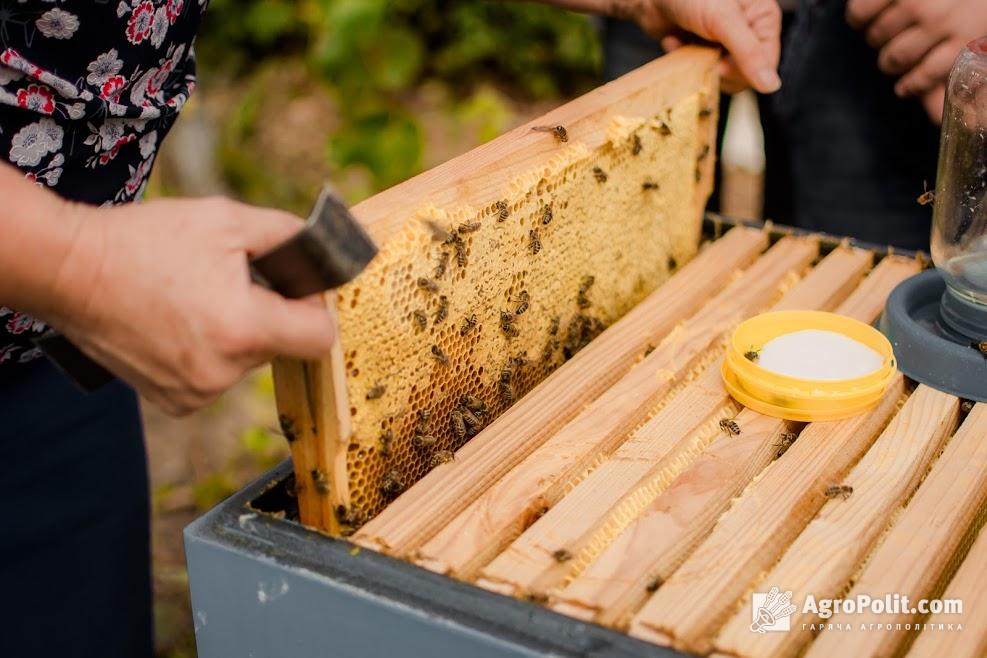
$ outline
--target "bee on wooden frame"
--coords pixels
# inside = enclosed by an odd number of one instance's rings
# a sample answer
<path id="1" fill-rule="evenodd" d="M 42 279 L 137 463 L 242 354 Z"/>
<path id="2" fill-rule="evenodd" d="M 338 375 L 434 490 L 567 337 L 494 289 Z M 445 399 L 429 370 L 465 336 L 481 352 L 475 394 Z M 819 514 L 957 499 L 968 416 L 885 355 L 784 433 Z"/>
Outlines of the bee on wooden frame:
<path id="1" fill-rule="evenodd" d="M 833 499 L 839 497 L 846 500 L 853 494 L 854 490 L 852 486 L 846 485 L 832 485 L 827 487 L 824 493 L 826 498 Z"/>
<path id="2" fill-rule="evenodd" d="M 573 557 L 572 553 L 566 549 L 562 548 L 557 550 L 552 553 L 552 557 L 555 561 L 559 563 L 563 563 L 571 560 Z"/>
<path id="3" fill-rule="evenodd" d="M 672 131 L 669 125 L 665 122 L 661 122 L 658 128 L 659 134 L 666 137 L 671 135 Z"/>
<path id="4" fill-rule="evenodd" d="M 798 437 L 797 433 L 791 432 L 783 432 L 779 438 L 779 442 L 773 446 L 779 449 L 776 454 L 776 458 L 780 457 L 794 444 Z"/>
<path id="5" fill-rule="evenodd" d="M 466 437 L 466 425 L 462 413 L 458 410 L 453 410 L 450 415 L 450 420 L 453 433 L 457 440 L 457 441 L 462 442 Z"/>
<path id="6" fill-rule="evenodd" d="M 655 182 L 650 181 L 646 181 L 642 183 L 642 191 L 646 191 L 655 190 L 659 189 L 659 184 Z"/>
<path id="7" fill-rule="evenodd" d="M 598 166 L 594 166 L 592 171 L 595 178 L 598 183 L 604 183 L 608 180 L 608 176 L 604 170 Z"/>
<path id="8" fill-rule="evenodd" d="M 468 409 L 472 411 L 481 413 L 486 410 L 486 403 L 481 399 L 475 396 L 467 394 L 461 397 L 460 403 Z"/>
<path id="9" fill-rule="evenodd" d="M 382 494 L 388 497 L 393 497 L 401 493 L 405 486 L 404 474 L 398 468 L 392 468 L 385 473 L 381 480 L 379 488 Z"/>
<path id="10" fill-rule="evenodd" d="M 475 415 L 472 411 L 465 407 L 461 407 L 459 411 L 462 416 L 464 421 L 469 428 L 475 430 L 479 429 L 482 425 L 482 423 L 476 414 Z"/>
<path id="11" fill-rule="evenodd" d="M 564 143 L 568 141 L 568 134 L 566 128 L 561 125 L 557 125 L 553 126 L 536 126 L 531 128 L 532 131 L 539 132 L 545 132 L 553 134 L 556 139 L 561 143 Z"/>
<path id="12" fill-rule="evenodd" d="M 434 468 L 442 464 L 443 464 L 455 461 L 455 455 L 453 451 L 449 450 L 442 450 L 434 452 L 430 459 L 429 467 Z"/>
<path id="13" fill-rule="evenodd" d="M 740 435 L 742 430 L 739 424 L 735 420 L 729 419 L 723 419 L 719 421 L 719 428 L 730 435 Z"/>
<path id="14" fill-rule="evenodd" d="M 318 469 L 312 469 L 310 473 L 316 490 L 322 494 L 328 494 L 330 491 L 330 486 L 326 475 Z"/>

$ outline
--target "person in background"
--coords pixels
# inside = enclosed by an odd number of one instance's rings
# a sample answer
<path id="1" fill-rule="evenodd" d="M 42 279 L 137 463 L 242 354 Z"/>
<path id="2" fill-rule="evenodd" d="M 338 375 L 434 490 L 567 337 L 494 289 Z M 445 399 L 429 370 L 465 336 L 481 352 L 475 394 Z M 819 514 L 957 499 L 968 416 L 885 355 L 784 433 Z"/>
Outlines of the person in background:
<path id="1" fill-rule="evenodd" d="M 987 2 L 979 0 L 737 0 L 721 3 L 732 7 L 708 16 L 691 15 L 688 0 L 662 5 L 648 0 L 608 3 L 574 0 L 563 0 L 555 4 L 606 15 L 604 34 L 607 77 L 615 77 L 655 57 L 661 49 L 675 49 L 690 39 L 684 32 L 724 45 L 734 58 L 746 59 L 752 34 L 744 38 L 734 35 L 737 11 L 747 16 L 761 15 L 761 36 L 778 29 L 784 33 L 780 72 L 782 83 L 780 91 L 761 84 L 750 65 L 738 67 L 760 96 L 767 160 L 764 216 L 800 227 L 911 249 L 928 249 L 931 211 L 915 202 L 925 185 L 934 186 L 945 82 L 952 63 L 966 43 L 987 33 Z M 737 76 L 727 76 L 724 89 L 737 90 Z M 657 10 L 665 11 L 666 22 L 654 17 Z"/>

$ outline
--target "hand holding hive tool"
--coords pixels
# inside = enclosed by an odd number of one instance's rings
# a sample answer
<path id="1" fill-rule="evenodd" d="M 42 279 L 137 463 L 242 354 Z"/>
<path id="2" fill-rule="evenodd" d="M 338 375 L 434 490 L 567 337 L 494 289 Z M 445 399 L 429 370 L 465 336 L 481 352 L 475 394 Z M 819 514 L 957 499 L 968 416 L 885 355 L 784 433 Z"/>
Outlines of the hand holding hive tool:
<path id="1" fill-rule="evenodd" d="M 250 260 L 250 274 L 253 281 L 290 299 L 300 298 L 343 285 L 359 274 L 378 252 L 375 245 L 346 207 L 328 186 L 324 186 L 314 208 L 303 229 L 294 236 L 276 247 Z M 35 340 L 36 345 L 41 348 L 49 359 L 84 390 L 93 391 L 112 379 L 113 375 L 86 355 L 62 335 L 50 330 Z"/>

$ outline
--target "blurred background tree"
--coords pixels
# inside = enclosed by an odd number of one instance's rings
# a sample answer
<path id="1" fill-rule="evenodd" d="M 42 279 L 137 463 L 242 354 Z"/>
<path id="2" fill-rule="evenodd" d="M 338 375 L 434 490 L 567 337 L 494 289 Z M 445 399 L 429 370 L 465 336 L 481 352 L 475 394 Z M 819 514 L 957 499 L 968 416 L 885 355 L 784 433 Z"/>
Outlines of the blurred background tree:
<path id="1" fill-rule="evenodd" d="M 599 84 L 601 49 L 590 19 L 533 3 L 486 0 L 211 0 L 197 44 L 200 85 L 159 155 L 149 195 L 227 194 L 250 202 L 306 214 L 320 184 L 331 180 L 350 203 L 441 163 Z M 265 369 L 235 388 L 207 410 L 177 421 L 145 405 L 154 507 L 155 611 L 159 657 L 188 658 L 195 655 L 181 532 L 186 524 L 288 454 L 277 425 L 269 370 Z"/>

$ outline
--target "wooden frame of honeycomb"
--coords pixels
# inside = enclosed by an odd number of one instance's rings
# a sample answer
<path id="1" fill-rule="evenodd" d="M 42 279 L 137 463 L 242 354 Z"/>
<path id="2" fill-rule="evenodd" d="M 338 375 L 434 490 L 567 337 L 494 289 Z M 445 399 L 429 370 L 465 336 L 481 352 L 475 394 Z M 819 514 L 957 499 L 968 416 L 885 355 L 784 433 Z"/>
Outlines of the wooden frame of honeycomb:
<path id="1" fill-rule="evenodd" d="M 739 406 L 725 391 L 719 375 L 726 339 L 740 321 L 764 310 L 821 309 L 873 323 L 893 287 L 922 268 L 922 260 L 865 250 L 847 242 L 835 246 L 811 234 L 776 237 L 767 230 L 739 226 L 705 244 L 667 280 L 613 319 L 602 334 L 554 369 L 477 434 L 357 529 L 350 541 L 490 591 L 523 599 L 578 619 L 616 628 L 642 640 L 696 654 L 738 657 L 862 655 L 982 656 L 987 646 L 987 626 L 978 610 L 987 603 L 987 533 L 987 405 L 969 403 L 897 377 L 878 406 L 859 416 L 838 422 L 794 423 L 765 416 Z M 350 385 L 343 347 L 325 363 L 280 363 L 276 372 L 280 408 L 292 433 L 297 481 L 310 484 L 297 493 L 303 522 L 338 532 L 333 523 L 353 521 L 329 505 L 336 486 L 350 476 L 345 459 L 353 418 L 336 393 Z M 773 586 L 794 592 L 793 601 L 897 593 L 910 599 L 960 598 L 964 614 L 879 613 L 839 614 L 826 620 L 795 610 L 787 633 L 751 633 L 751 592 L 766 592 Z M 649 65 L 647 76 L 686 75 L 679 81 L 709 80 L 715 56 L 696 50 Z M 818 631 L 821 622 L 854 626 L 854 632 Z M 872 624 L 912 626 L 911 630 L 858 630 Z M 939 624 L 963 623 L 963 632 L 937 632 Z M 398 207 L 395 198 L 370 202 L 373 208 Z M 527 126 L 511 135 L 539 139 Z M 690 200 L 697 215 L 703 187 Z"/>

